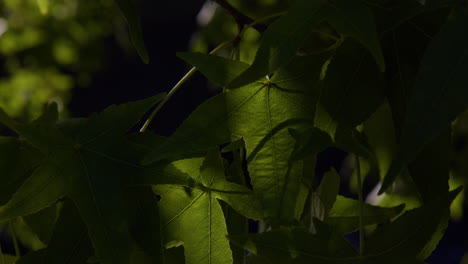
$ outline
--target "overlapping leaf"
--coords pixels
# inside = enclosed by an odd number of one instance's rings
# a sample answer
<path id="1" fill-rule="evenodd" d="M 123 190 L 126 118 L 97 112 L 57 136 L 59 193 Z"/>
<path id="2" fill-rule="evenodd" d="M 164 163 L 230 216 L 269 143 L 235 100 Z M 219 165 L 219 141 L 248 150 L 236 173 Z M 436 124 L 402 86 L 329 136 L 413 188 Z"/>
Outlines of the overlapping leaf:
<path id="1" fill-rule="evenodd" d="M 324 59 L 319 56 L 307 56 L 297 58 L 286 67 L 276 72 L 271 80 L 266 79 L 262 82 L 258 82 L 215 96 L 199 106 L 166 142 L 155 148 L 153 154 L 148 157 L 148 162 L 168 157 L 180 158 L 180 156 L 200 155 L 215 146 L 243 137 L 247 152 L 248 168 L 254 189 L 273 218 L 280 219 L 285 222 L 292 220 L 299 191 L 302 186 L 302 167 L 300 161 L 292 162 L 291 157 L 295 140 L 289 133 L 288 128 L 294 128 L 303 130 L 312 127 L 317 97 L 317 84 Z M 199 68 L 203 66 L 193 65 Z"/>
<path id="2" fill-rule="evenodd" d="M 340 34 L 353 37 L 360 41 L 373 55 L 381 71 L 385 71 L 385 63 L 383 54 L 380 45 L 372 12 L 368 8 L 362 1 L 356 0 L 337 0 L 329 5 L 333 11 L 327 17 L 327 19 Z"/>
<path id="3" fill-rule="evenodd" d="M 355 127 L 363 122 L 371 116 L 383 101 L 384 97 L 384 92 L 383 77 L 367 51 L 352 41 L 346 41 L 329 64 L 326 73 L 315 119 L 316 126 L 329 134 L 337 146 L 348 151 L 356 153 L 369 158 L 371 155 L 368 149 L 363 145 L 356 132 Z"/>
<path id="4" fill-rule="evenodd" d="M 383 226 L 376 231 L 369 239 L 366 249 L 366 253 L 370 255 L 370 260 L 379 261 L 385 261 L 380 263 L 394 263 L 404 256 L 413 257 L 420 260 L 427 258 L 434 249 L 441 237 L 440 233 L 444 230 L 447 224 L 450 204 L 460 192 L 461 188 L 454 191 L 434 197 L 432 200 L 421 207 L 407 212 L 391 223 Z"/>
<path id="5" fill-rule="evenodd" d="M 60 211 L 60 215 L 54 228 L 53 235 L 47 248 L 36 251 L 36 254 L 31 254 L 20 259 L 20 262 L 24 264 L 31 263 L 43 264 L 68 263 L 72 264 L 85 263 L 93 254 L 93 249 L 90 241 L 88 237 L 87 230 L 78 212 L 71 201 L 67 200 L 63 205 Z"/>
<path id="6" fill-rule="evenodd" d="M 341 237 L 329 232 L 321 223 L 317 221 L 318 233 L 313 235 L 303 230 L 298 229 L 288 230 L 279 230 L 258 234 L 238 237 L 230 236 L 232 241 L 253 253 L 255 257 L 253 263 L 290 263 L 299 264 L 314 263 L 325 264 L 340 263 L 345 264 L 398 263 L 423 263 L 423 261 L 434 248 L 433 236 L 439 232 L 440 223 L 447 219 L 438 215 L 434 216 L 434 212 L 447 215 L 450 202 L 456 197 L 460 190 L 441 196 L 424 206 L 406 213 L 393 222 L 377 229 L 376 233 L 369 238 L 364 256 L 360 256 Z M 412 231 L 408 232 L 410 226 Z"/>
<path id="7" fill-rule="evenodd" d="M 168 245 L 175 244 L 182 242 L 184 247 L 186 263 L 212 263 L 229 264 L 233 262 L 232 253 L 227 237 L 227 229 L 225 217 L 218 199 L 224 201 L 240 213 L 250 218 L 259 219 L 264 217 L 262 209 L 250 190 L 245 187 L 225 181 L 223 162 L 217 151 L 211 151 L 201 165 L 200 159 L 192 159 L 179 161 L 174 164 L 183 171 L 189 173 L 196 181 L 192 188 L 186 188 L 178 186 L 164 185 L 155 187 L 156 192 L 162 196 L 161 205 L 162 228 L 165 235 L 165 240 Z"/>
<path id="8" fill-rule="evenodd" d="M 177 56 L 189 63 L 196 66 L 198 70 L 204 74 L 208 79 L 217 85 L 223 87 L 225 86 L 238 76 L 239 73 L 245 71 L 249 66 L 249 65 L 240 61 L 231 60 L 221 57 L 213 55 L 209 55 L 201 53 L 189 52 L 183 53 L 177 53 Z"/>
<path id="9" fill-rule="evenodd" d="M 380 193 L 386 190 L 398 174 L 419 152 L 427 141 L 433 138 L 451 123 L 468 105 L 467 101 L 468 91 L 465 87 L 468 82 L 468 76 L 466 72 L 468 68 L 468 35 L 460 34 L 468 25 L 468 16 L 466 10 L 462 10 L 444 26 L 428 47 L 420 68 L 414 89 L 407 103 L 405 120 L 402 128 L 400 144 L 395 157 L 383 183 Z"/>
<path id="10" fill-rule="evenodd" d="M 329 224 L 333 231 L 341 234 L 350 233 L 359 229 L 359 201 L 341 196 L 337 196 L 336 201 L 330 211 L 327 218 L 326 223 Z M 369 225 L 378 224 L 386 222 L 399 215 L 403 210 L 405 206 L 403 205 L 388 208 L 384 207 L 373 206 L 366 203 L 364 206 L 363 225 Z"/>
<path id="11" fill-rule="evenodd" d="M 383 77 L 367 52 L 352 41 L 346 41 L 337 53 L 328 66 L 325 77 L 322 92 L 320 98 L 320 104 L 331 118 L 327 122 L 324 120 L 317 120 L 319 126 L 323 126 L 323 130 L 333 134 L 330 127 L 337 126 L 344 129 L 351 129 L 365 121 L 378 107 L 384 100 Z M 321 116 L 316 117 L 321 119 Z"/>
<path id="12" fill-rule="evenodd" d="M 229 89 L 243 86 L 248 84 L 274 72 L 280 67 L 287 65 L 294 56 L 296 52 L 301 46 L 312 28 L 318 25 L 324 19 L 325 1 L 321 0 L 314 1 L 302 0 L 296 0 L 286 15 L 282 17 L 270 25 L 263 35 L 262 40 L 254 61 L 252 65 L 228 85 Z"/>
<path id="13" fill-rule="evenodd" d="M 58 199 L 65 196 L 70 197 L 76 205 L 81 216 L 86 224 L 89 234 L 97 255 L 102 263 L 128 263 L 130 255 L 129 251 L 133 243 L 129 231 L 122 199 L 121 189 L 123 184 L 132 183 L 147 172 L 146 168 L 138 165 L 143 153 L 134 146 L 124 139 L 124 133 L 135 124 L 143 113 L 162 96 L 157 96 L 141 101 L 118 106 L 112 106 L 101 113 L 93 116 L 89 119 L 79 120 L 71 125 L 61 128 L 55 124 L 57 115 L 56 108 L 51 108 L 39 119 L 29 124 L 19 124 L 9 118 L 2 111 L 0 120 L 7 125 L 44 154 L 41 162 L 7 204 L 0 208 L 0 219 L 5 220 L 39 211 L 53 203 Z"/>
<path id="14" fill-rule="evenodd" d="M 267 263 L 271 264 L 282 263 L 292 263 L 296 264 L 309 263 L 325 264 L 338 263 L 359 263 L 357 252 L 341 237 L 334 235 L 324 228 L 319 227 L 317 234 L 313 235 L 302 229 L 291 229 L 293 230 L 281 229 L 265 233 L 238 237 L 234 235 L 229 237 L 233 242 L 254 254 L 253 263 Z"/>

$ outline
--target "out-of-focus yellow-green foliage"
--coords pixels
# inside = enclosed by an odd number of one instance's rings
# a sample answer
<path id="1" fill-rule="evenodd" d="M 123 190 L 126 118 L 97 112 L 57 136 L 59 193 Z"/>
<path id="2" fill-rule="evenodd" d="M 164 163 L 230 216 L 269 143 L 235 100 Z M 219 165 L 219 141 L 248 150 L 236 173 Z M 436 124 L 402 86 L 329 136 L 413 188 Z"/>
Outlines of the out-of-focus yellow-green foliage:
<path id="1" fill-rule="evenodd" d="M 69 0 L 40 1 L 36 0 L 5 0 L 0 2 L 0 106 L 6 110 L 10 115 L 28 119 L 35 118 L 49 100 L 55 100 L 64 110 L 62 114 L 66 113 L 65 106 L 69 98 L 69 92 L 73 86 L 85 86 L 90 78 L 90 74 L 94 72 L 102 66 L 103 48 L 103 38 L 112 32 L 112 19 L 116 19 L 116 8 L 111 0 L 87 1 Z"/>

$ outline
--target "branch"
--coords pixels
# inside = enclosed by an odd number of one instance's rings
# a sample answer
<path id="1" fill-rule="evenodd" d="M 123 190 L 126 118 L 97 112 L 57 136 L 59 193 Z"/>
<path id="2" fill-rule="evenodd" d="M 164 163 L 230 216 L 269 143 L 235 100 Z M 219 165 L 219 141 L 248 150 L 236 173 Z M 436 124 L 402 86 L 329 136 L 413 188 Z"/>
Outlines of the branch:
<path id="1" fill-rule="evenodd" d="M 241 28 L 246 25 L 250 25 L 260 33 L 263 33 L 267 28 L 267 26 L 263 24 L 257 24 L 253 19 L 246 15 L 242 13 L 225 0 L 215 0 L 215 1 L 219 6 L 225 10 L 234 18 L 236 22 L 239 26 Z"/>

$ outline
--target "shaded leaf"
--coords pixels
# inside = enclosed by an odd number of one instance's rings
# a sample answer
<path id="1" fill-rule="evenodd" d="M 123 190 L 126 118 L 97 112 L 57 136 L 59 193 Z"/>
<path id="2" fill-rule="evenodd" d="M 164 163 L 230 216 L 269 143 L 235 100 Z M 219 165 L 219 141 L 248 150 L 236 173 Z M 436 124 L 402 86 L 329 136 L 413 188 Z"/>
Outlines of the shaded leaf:
<path id="1" fill-rule="evenodd" d="M 359 201 L 341 196 L 337 196 L 336 201 L 331 209 L 325 222 L 331 227 L 331 229 L 340 234 L 350 233 L 359 229 Z M 404 203 L 395 207 L 383 207 L 373 206 L 366 203 L 364 206 L 364 212 L 363 225 L 369 225 L 378 224 L 386 222 L 399 215 L 405 207 Z"/>
<path id="2" fill-rule="evenodd" d="M 326 18 L 338 32 L 343 35 L 353 37 L 362 43 L 372 54 L 382 72 L 385 70 L 385 63 L 378 36 L 372 12 L 367 7 L 362 1 L 356 0 L 335 0 L 331 5 L 333 12 Z"/>
<path id="3" fill-rule="evenodd" d="M 322 129 L 330 133 L 333 139 L 335 131 L 331 131 L 333 126 L 344 130 L 353 129 L 371 116 L 381 104 L 384 98 L 384 92 L 383 77 L 367 51 L 361 48 L 355 43 L 351 41 L 346 41 L 329 64 L 326 73 L 320 98 L 320 104 L 328 114 L 331 117 Z M 319 123 L 326 123 L 322 121 Z"/>
<path id="4" fill-rule="evenodd" d="M 133 181 L 148 170 L 138 164 L 144 152 L 140 151 L 124 138 L 124 133 L 133 126 L 152 104 L 164 97 L 162 95 L 141 101 L 118 106 L 113 106 L 81 123 L 81 127 L 69 135 L 63 133 L 71 131 L 65 129 L 61 130 L 55 123 L 57 115 L 56 108 L 51 108 L 37 120 L 29 124 L 19 124 L 9 118 L 1 111 L 0 120 L 14 130 L 46 155 L 39 165 L 7 204 L 0 208 L 0 219 L 5 220 L 34 213 L 52 204 L 59 199 L 65 196 L 70 197 L 76 205 L 87 227 L 89 234 L 97 255 L 102 263 L 127 263 L 130 256 L 129 250 L 133 242 L 130 236 L 122 199 L 121 189 L 123 184 Z"/>
<path id="5" fill-rule="evenodd" d="M 231 241 L 249 251 L 255 255 L 255 263 L 292 263 L 296 264 L 309 263 L 325 264 L 336 263 L 359 263 L 357 252 L 341 237 L 334 236 L 329 231 L 325 231 L 320 227 L 318 233 L 313 235 L 301 229 L 281 229 L 259 234 L 251 234 L 247 236 L 241 236 L 229 235 Z"/>
<path id="6" fill-rule="evenodd" d="M 455 117 L 463 111 L 468 105 L 466 98 L 468 93 L 465 87 L 468 82 L 468 77 L 466 73 L 468 66 L 468 35 L 458 33 L 468 26 L 468 11 L 464 10 L 445 24 L 429 46 L 422 61 L 415 86 L 407 104 L 405 120 L 402 129 L 400 143 L 392 164 L 384 180 L 380 193 L 387 189 L 401 170 L 418 154 L 426 143 L 440 133 L 444 128 L 448 127 Z"/>
<path id="7" fill-rule="evenodd" d="M 32 147 L 26 142 L 14 138 L 4 137 L 0 137 L 0 183 L 0 205 L 7 203 L 11 196 L 16 192 L 23 182 L 39 163 L 42 157 L 39 151 Z"/>
<path id="8" fill-rule="evenodd" d="M 322 151 L 328 147 L 333 145 L 332 139 L 330 138 L 329 134 L 324 132 L 317 128 L 310 128 L 303 132 L 293 129 L 289 129 L 289 133 L 295 138 L 296 142 L 293 154 L 291 159 L 298 160 L 303 159 L 310 155 L 314 155 Z"/>
<path id="9" fill-rule="evenodd" d="M 274 72 L 279 68 L 288 64 L 294 56 L 296 52 L 302 45 L 308 34 L 310 29 L 317 25 L 324 19 L 323 14 L 325 1 L 320 0 L 316 1 L 300 0 L 296 0 L 293 4 L 286 15 L 272 23 L 263 34 L 260 46 L 256 54 L 255 60 L 251 66 L 229 84 L 227 88 L 236 88 L 246 85 Z"/>
<path id="10" fill-rule="evenodd" d="M 452 146 L 451 145 L 451 129 L 449 128 L 426 144 L 414 161 L 409 164 L 409 172 L 418 190 L 423 202 L 431 200 L 433 196 L 445 193 L 449 190 L 449 178 Z"/>
<path id="11" fill-rule="evenodd" d="M 427 258 L 435 247 L 441 237 L 440 232 L 443 232 L 447 224 L 450 204 L 460 192 L 461 188 L 452 192 L 434 197 L 432 201 L 419 208 L 406 212 L 392 223 L 383 226 L 377 229 L 367 242 L 366 253 L 377 258 L 374 260 L 386 260 L 386 263 L 393 263 L 403 256 L 414 256 L 421 260 Z"/>
<path id="12" fill-rule="evenodd" d="M 54 228 L 50 242 L 43 255 L 43 260 L 40 262 L 38 261 L 33 263 L 43 263 L 46 264 L 65 263 L 70 264 L 75 263 L 77 264 L 86 263 L 87 259 L 95 253 L 89 239 L 87 229 L 76 208 L 68 199 L 63 205 L 60 211 L 60 215 Z"/>
<path id="13" fill-rule="evenodd" d="M 147 50 L 144 43 L 142 29 L 140 23 L 140 19 L 139 19 L 137 11 L 133 2 L 133 0 L 115 0 L 126 20 L 128 24 L 133 44 L 143 62 L 147 64 L 149 63 L 149 58 Z"/>
<path id="14" fill-rule="evenodd" d="M 321 182 L 317 190 L 317 194 L 318 194 L 323 204 L 325 211 L 327 215 L 334 205 L 338 195 L 340 184 L 340 176 L 333 167 L 331 170 L 326 173 L 323 177 Z"/>
<path id="15" fill-rule="evenodd" d="M 161 231 L 159 209 L 156 195 L 152 190 L 150 186 L 128 188 L 125 193 L 124 192 L 128 217 L 129 229 L 132 236 L 136 240 L 136 245 L 133 249 L 130 263 L 163 263 L 163 241 Z"/>
<path id="16" fill-rule="evenodd" d="M 50 239 L 51 238 L 55 223 L 59 215 L 60 209 L 60 203 L 48 207 L 36 213 L 29 215 L 24 216 L 23 219 L 25 222 L 38 237 L 44 244 L 48 244 Z"/>
<path id="17" fill-rule="evenodd" d="M 195 67 L 206 76 L 209 80 L 218 85 L 224 87 L 242 72 L 246 70 L 249 66 L 249 65 L 240 61 L 232 60 L 217 56 L 213 55 L 200 53 L 190 52 L 178 52 L 177 56 Z"/>

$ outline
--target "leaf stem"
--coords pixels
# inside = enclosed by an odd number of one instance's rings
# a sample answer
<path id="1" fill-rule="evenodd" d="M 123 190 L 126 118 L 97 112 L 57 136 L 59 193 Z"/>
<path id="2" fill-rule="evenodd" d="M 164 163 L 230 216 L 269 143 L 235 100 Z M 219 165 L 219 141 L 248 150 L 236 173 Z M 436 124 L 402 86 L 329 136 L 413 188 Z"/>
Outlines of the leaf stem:
<path id="1" fill-rule="evenodd" d="M 360 256 L 363 256 L 364 252 L 364 226 L 363 222 L 364 214 L 364 203 L 363 199 L 362 182 L 361 172 L 360 165 L 359 156 L 355 154 L 355 161 L 357 180 L 358 195 L 359 203 L 359 252 Z"/>
<path id="2" fill-rule="evenodd" d="M 170 99 L 190 77 L 197 71 L 196 67 L 193 67 L 184 75 L 168 93 L 165 97 L 157 106 L 153 111 L 142 127 L 141 126 L 140 132 L 145 132 L 147 129 L 149 125 L 156 115 L 162 108 Z M 210 52 L 209 54 L 214 54 L 228 45 L 233 41 L 229 41 L 221 44 Z"/>
<path id="3" fill-rule="evenodd" d="M 19 247 L 19 243 L 18 242 L 16 233 L 12 219 L 11 221 L 10 219 L 9 224 L 10 230 L 13 242 L 15 253 L 15 255 L 19 258 L 21 255 Z"/>

